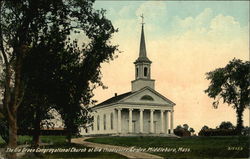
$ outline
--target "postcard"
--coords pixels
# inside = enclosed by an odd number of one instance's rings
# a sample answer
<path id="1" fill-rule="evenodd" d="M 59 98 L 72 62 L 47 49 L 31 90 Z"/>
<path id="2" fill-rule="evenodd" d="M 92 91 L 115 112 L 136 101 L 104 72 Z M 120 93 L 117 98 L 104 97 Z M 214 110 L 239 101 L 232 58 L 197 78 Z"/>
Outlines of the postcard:
<path id="1" fill-rule="evenodd" d="M 87 159 L 107 158 L 111 159 L 130 158 L 152 159 L 197 158 L 249 158 L 249 132 L 250 127 L 249 84 L 250 71 L 249 52 L 249 1 L 122 1 L 95 0 L 95 2 L 84 0 L 77 1 L 71 0 L 62 2 L 52 1 L 46 6 L 44 2 L 40 1 L 36 5 L 30 2 L 1 2 L 1 52 L 0 61 L 1 65 L 0 140 L 0 159 L 11 158 L 78 158 Z"/>

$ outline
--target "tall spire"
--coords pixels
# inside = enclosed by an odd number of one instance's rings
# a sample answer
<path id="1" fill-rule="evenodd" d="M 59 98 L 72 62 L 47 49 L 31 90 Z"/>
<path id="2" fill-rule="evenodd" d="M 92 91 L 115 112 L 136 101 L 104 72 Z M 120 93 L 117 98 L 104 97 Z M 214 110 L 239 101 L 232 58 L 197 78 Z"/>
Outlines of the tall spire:
<path id="1" fill-rule="evenodd" d="M 145 87 L 149 87 L 153 89 L 154 89 L 154 84 L 155 80 L 151 79 L 151 64 L 152 62 L 148 59 L 146 50 L 146 46 L 144 34 L 144 19 L 143 15 L 141 15 L 142 21 L 141 37 L 140 41 L 139 56 L 134 63 L 135 65 L 135 80 L 131 81 L 132 85 L 132 92 L 137 91 Z"/>
<path id="2" fill-rule="evenodd" d="M 146 47 L 144 32 L 144 26 L 145 22 L 144 24 L 144 18 L 142 14 L 141 16 L 142 20 L 142 24 L 141 22 L 142 26 L 141 34 L 140 45 L 139 56 L 136 61 L 136 63 L 139 62 L 150 62 L 151 64 L 151 61 L 147 58 Z"/>

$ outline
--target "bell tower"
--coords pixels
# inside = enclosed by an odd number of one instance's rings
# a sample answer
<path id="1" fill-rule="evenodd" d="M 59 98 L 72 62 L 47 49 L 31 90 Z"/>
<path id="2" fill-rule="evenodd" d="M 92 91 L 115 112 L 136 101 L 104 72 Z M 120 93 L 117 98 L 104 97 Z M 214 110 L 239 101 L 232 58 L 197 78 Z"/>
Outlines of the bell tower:
<path id="1" fill-rule="evenodd" d="M 151 64 L 152 62 L 148 59 L 146 49 L 145 39 L 144 32 L 144 18 L 142 14 L 141 19 L 142 17 L 142 23 L 141 36 L 140 43 L 139 56 L 134 63 L 135 65 L 135 80 L 132 81 L 132 92 L 139 90 L 147 86 L 153 89 L 154 89 L 154 84 L 155 80 L 152 80 L 151 77 Z"/>

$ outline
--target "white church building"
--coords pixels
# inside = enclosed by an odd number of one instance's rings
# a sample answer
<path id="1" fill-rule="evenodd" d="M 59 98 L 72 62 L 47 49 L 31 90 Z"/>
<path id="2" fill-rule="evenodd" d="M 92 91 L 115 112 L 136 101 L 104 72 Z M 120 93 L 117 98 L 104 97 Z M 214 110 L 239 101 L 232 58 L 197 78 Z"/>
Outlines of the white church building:
<path id="1" fill-rule="evenodd" d="M 82 135 L 97 135 L 132 136 L 140 135 L 159 136 L 170 136 L 173 134 L 174 110 L 175 103 L 170 100 L 159 93 L 155 89 L 155 80 L 151 79 L 151 69 L 150 67 L 152 62 L 148 59 L 146 49 L 145 39 L 144 34 L 144 26 L 142 22 L 141 38 L 140 43 L 139 56 L 134 63 L 135 65 L 135 79 L 131 83 L 132 87 L 131 91 L 119 95 L 117 94 L 109 99 L 93 107 L 92 108 L 94 117 L 93 122 L 90 127 L 88 127 L 86 131 L 82 131 Z"/>

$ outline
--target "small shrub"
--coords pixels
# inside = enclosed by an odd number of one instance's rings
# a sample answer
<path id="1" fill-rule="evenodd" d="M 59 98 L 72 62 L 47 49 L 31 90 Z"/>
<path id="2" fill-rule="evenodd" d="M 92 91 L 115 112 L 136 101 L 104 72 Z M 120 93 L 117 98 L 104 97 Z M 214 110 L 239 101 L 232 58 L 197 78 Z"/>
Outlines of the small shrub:
<path id="1" fill-rule="evenodd" d="M 176 128 L 175 130 L 174 128 L 174 133 L 175 135 L 183 137 L 184 136 L 191 136 L 191 133 L 188 131 L 182 128 Z"/>

